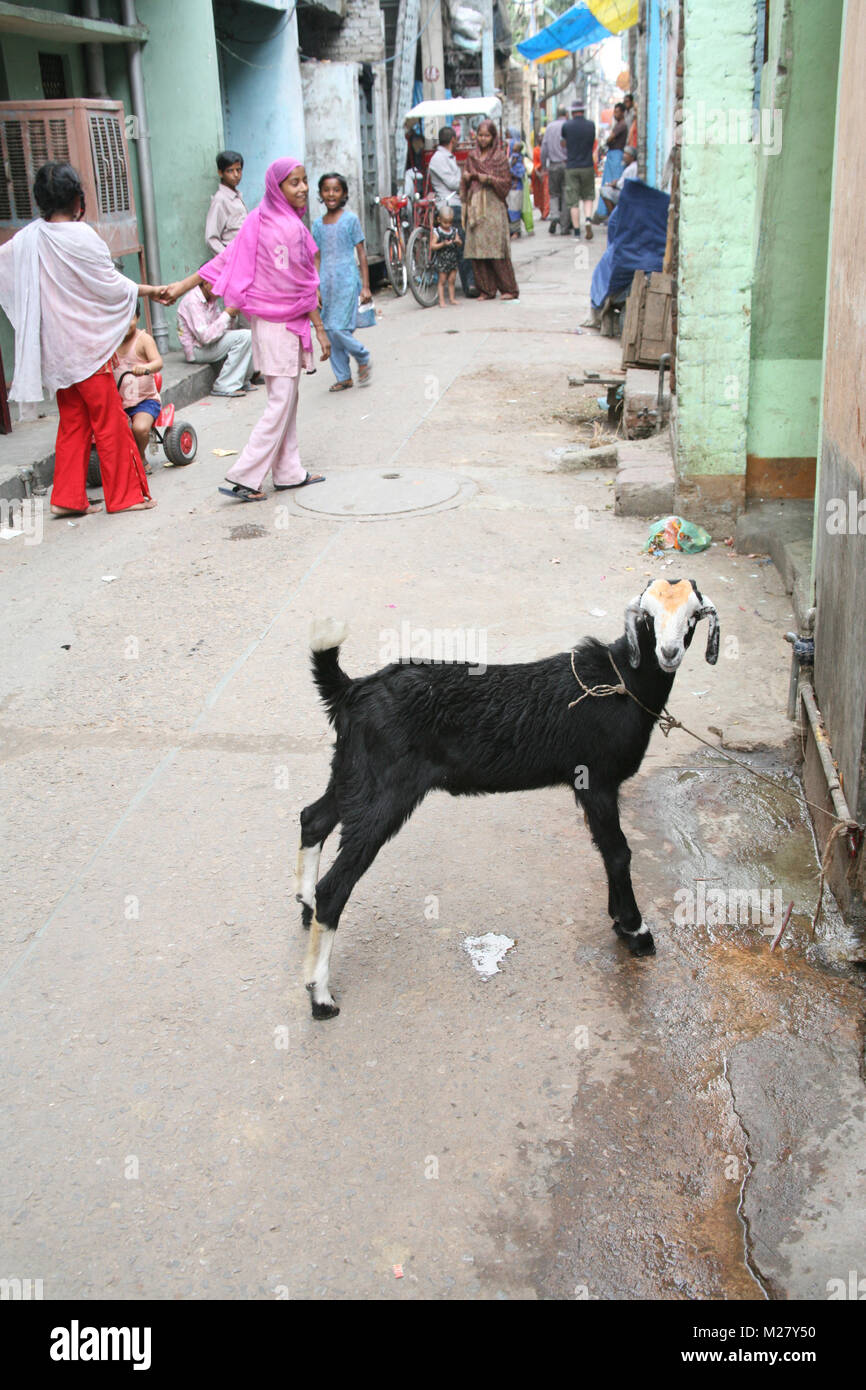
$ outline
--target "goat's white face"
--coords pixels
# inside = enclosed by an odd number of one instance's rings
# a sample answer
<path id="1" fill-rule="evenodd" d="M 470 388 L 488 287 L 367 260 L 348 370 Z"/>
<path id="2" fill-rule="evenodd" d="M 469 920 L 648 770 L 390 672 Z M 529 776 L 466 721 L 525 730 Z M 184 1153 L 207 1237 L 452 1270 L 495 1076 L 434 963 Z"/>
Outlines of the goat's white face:
<path id="1" fill-rule="evenodd" d="M 693 580 L 670 581 L 661 579 L 651 583 L 626 609 L 626 630 L 629 641 L 631 665 L 637 667 L 640 657 L 636 623 L 644 616 L 652 623 L 655 637 L 655 656 L 661 670 L 669 674 L 677 670 L 691 641 L 697 622 L 704 617 L 710 618 L 706 656 L 706 660 L 712 664 L 717 660 L 719 640 L 718 619 L 714 605 L 700 593 Z"/>

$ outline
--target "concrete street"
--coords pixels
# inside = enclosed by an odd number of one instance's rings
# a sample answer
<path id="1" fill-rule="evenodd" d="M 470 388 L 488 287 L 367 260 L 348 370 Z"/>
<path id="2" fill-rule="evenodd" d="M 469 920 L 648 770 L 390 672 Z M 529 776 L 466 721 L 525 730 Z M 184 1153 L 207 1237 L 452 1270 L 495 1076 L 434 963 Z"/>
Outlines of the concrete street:
<path id="1" fill-rule="evenodd" d="M 827 1281 L 866 1269 L 863 1246 L 862 992 L 845 957 L 845 930 L 829 899 L 815 949 L 807 945 L 818 874 L 809 822 L 790 796 L 798 744 L 786 716 L 790 604 L 775 568 L 721 545 L 673 564 L 641 554 L 647 522 L 613 517 L 613 472 L 561 473 L 551 453 L 606 419 L 566 382 L 569 373 L 618 367 L 620 344 L 574 331 L 588 315 L 589 270 L 574 261 L 583 244 L 548 237 L 545 229 L 515 247 L 521 300 L 425 310 L 382 291 L 371 388 L 331 396 L 328 364 L 302 383 L 300 430 L 304 464 L 329 480 L 310 492 L 240 506 L 216 492 L 228 464 L 214 449 L 240 450 L 265 401 L 203 401 L 181 412 L 199 431 L 199 456 L 191 467 L 154 470 L 154 512 L 45 521 L 43 543 L 1 539 L 7 656 L 0 679 L 6 907 L 2 939 L 3 1187 L 5 1212 L 0 1276 L 43 1279 L 47 1298 L 696 1299 L 827 1298 Z M 658 942 L 656 958 L 633 961 L 609 929 L 603 865 L 566 790 L 464 800 L 432 795 L 359 883 L 342 918 L 331 971 L 340 1017 L 314 1024 L 301 978 L 305 942 L 292 890 L 300 808 L 325 790 L 332 736 L 310 679 L 307 640 L 312 616 L 346 617 L 351 631 L 341 659 L 351 675 L 378 669 L 399 630 L 486 632 L 488 662 L 522 661 L 567 648 L 583 635 L 619 636 L 626 602 L 656 576 L 693 576 L 719 609 L 723 647 L 717 667 L 705 665 L 701 629 L 675 682 L 670 707 L 692 729 L 739 752 L 777 784 L 760 783 L 678 731 L 654 735 L 641 772 L 622 795 L 636 896 Z M 448 509 L 368 521 L 314 514 L 338 479 L 418 469 L 466 482 Z M 778 891 L 795 909 L 781 947 L 771 954 L 773 922 L 711 926 L 675 920 L 676 893 L 698 883 Z M 480 978 L 463 942 L 492 930 L 515 941 L 493 978 Z"/>

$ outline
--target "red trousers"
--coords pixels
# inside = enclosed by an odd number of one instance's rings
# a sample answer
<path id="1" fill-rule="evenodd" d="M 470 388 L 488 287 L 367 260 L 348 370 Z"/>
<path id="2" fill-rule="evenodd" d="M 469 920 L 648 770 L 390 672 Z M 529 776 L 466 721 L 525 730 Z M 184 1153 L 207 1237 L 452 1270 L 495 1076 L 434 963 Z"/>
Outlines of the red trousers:
<path id="1" fill-rule="evenodd" d="M 140 455 L 111 372 L 103 370 L 88 378 L 56 393 L 60 416 L 56 442 L 54 484 L 51 499 L 53 505 L 79 511 L 85 511 L 89 504 L 85 486 L 90 452 L 94 439 L 99 456 L 105 505 L 108 512 L 122 511 L 150 497 Z"/>
<path id="2" fill-rule="evenodd" d="M 550 203 L 549 182 L 547 172 L 542 173 L 539 169 L 533 169 L 531 180 L 533 200 L 543 220 L 548 219 L 550 212 Z"/>

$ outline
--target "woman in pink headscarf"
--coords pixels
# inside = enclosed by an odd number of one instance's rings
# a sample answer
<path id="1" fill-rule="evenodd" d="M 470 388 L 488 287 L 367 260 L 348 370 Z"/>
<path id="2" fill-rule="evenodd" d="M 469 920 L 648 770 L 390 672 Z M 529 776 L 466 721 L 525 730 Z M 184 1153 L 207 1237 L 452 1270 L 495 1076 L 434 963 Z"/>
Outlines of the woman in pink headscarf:
<path id="1" fill-rule="evenodd" d="M 296 422 L 300 371 L 313 372 L 311 324 L 315 329 L 323 362 L 331 352 L 318 307 L 317 245 L 301 219 L 309 196 L 305 167 L 291 157 L 274 162 L 267 170 L 264 200 L 246 219 L 236 239 L 197 273 L 167 287 L 163 300 L 172 304 L 182 294 L 205 281 L 227 306 L 243 311 L 251 321 L 254 365 L 265 377 L 269 403 L 235 465 L 225 477 L 231 487 L 219 490 L 243 502 L 263 500 L 261 485 L 271 470 L 276 491 L 324 481 L 322 475 L 311 475 L 302 467 L 298 450 Z"/>

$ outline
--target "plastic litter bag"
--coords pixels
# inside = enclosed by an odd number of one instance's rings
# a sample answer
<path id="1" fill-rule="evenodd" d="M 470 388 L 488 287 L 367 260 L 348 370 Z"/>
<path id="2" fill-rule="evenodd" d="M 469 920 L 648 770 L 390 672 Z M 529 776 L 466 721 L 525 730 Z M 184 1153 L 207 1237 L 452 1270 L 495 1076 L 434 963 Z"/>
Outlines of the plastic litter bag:
<path id="1" fill-rule="evenodd" d="M 375 326 L 377 321 L 375 304 L 362 304 L 359 296 L 356 324 L 356 328 L 360 329 Z"/>
<path id="2" fill-rule="evenodd" d="M 705 529 L 678 516 L 670 515 L 651 523 L 646 543 L 643 548 L 646 553 L 657 554 L 667 549 L 672 549 L 688 554 L 700 553 L 711 545 L 711 536 Z"/>
<path id="3" fill-rule="evenodd" d="M 482 13 L 472 7 L 464 5 L 458 5 L 451 10 L 451 23 L 452 35 L 459 34 L 467 38 L 480 41 L 484 21 Z"/>

